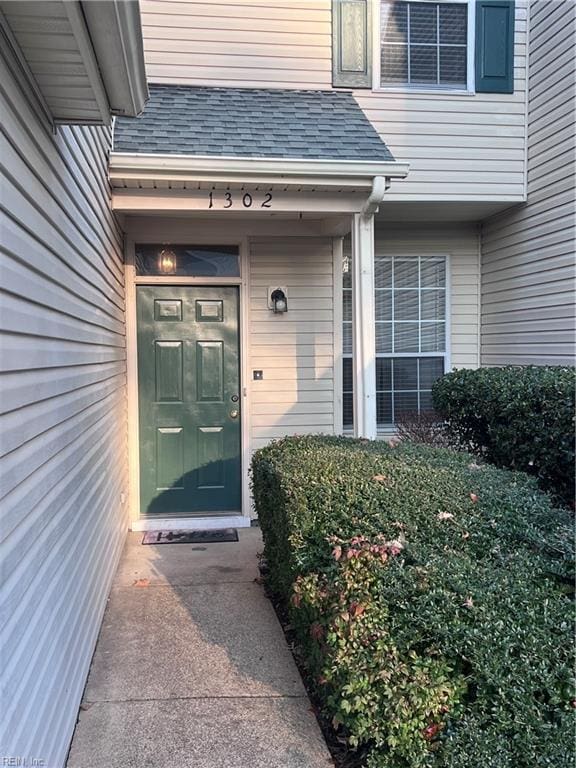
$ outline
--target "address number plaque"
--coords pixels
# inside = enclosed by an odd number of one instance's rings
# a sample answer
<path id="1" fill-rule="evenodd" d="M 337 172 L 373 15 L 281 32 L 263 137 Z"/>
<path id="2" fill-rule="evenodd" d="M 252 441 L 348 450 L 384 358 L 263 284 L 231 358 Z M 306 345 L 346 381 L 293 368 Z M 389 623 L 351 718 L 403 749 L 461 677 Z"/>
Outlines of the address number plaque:
<path id="1" fill-rule="evenodd" d="M 216 208 L 229 209 L 234 207 L 239 208 L 260 208 L 267 209 L 272 208 L 273 195 L 269 192 L 245 192 L 241 190 L 221 192 L 212 190 L 208 193 L 207 204 L 208 209 Z"/>

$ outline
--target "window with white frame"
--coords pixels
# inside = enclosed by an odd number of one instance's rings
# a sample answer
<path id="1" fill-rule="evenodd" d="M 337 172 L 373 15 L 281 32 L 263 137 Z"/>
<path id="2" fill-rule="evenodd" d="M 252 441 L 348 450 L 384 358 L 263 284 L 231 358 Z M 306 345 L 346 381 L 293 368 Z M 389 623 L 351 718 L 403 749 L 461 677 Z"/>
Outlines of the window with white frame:
<path id="1" fill-rule="evenodd" d="M 451 0 L 421 0 L 417 2 L 402 0 L 380 0 L 380 87 L 403 86 L 426 88 L 466 89 L 468 85 L 469 11 L 469 2 L 455 2 Z"/>
<path id="2" fill-rule="evenodd" d="M 445 256 L 399 256 L 375 255 L 376 382 L 378 427 L 382 429 L 393 425 L 402 414 L 427 412 L 432 409 L 431 393 L 432 385 L 445 371 L 447 321 L 446 316 L 447 298 L 446 277 L 447 265 Z M 344 263 L 343 288 L 343 425 L 349 429 L 353 423 L 352 307 L 352 290 L 350 264 L 347 258 Z"/>

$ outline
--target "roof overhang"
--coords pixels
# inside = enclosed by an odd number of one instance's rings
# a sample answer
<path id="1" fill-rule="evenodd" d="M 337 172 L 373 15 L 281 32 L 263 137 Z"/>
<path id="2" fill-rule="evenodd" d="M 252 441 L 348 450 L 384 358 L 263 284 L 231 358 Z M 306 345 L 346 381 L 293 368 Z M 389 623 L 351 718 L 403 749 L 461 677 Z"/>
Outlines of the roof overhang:
<path id="1" fill-rule="evenodd" d="M 166 213 L 183 211 L 205 213 L 209 215 L 222 214 L 222 206 L 216 204 L 210 194 L 230 190 L 242 190 L 244 194 L 272 192 L 274 197 L 273 212 L 329 214 L 362 212 L 377 180 L 381 178 L 386 188 L 395 179 L 402 179 L 407 175 L 409 166 L 405 163 L 364 161 L 206 156 L 112 153 L 110 157 L 109 176 L 113 190 L 113 208 L 120 212 L 129 213 L 161 211 Z M 239 206 L 232 213 L 266 213 L 261 206 Z"/>
<path id="2" fill-rule="evenodd" d="M 142 111 L 148 96 L 138 0 L 52 0 L 46 3 L 39 0 L 0 0 L 0 29 L 4 49 L 10 57 L 11 67 L 19 79 L 34 95 L 41 109 L 51 122 L 69 124 L 110 124 L 113 114 L 135 116 Z"/>
<path id="3" fill-rule="evenodd" d="M 111 110 L 112 115 L 136 116 L 141 113 L 148 97 L 139 4 L 137 0 L 90 0 L 82 3 L 83 11 L 99 65 Z"/>

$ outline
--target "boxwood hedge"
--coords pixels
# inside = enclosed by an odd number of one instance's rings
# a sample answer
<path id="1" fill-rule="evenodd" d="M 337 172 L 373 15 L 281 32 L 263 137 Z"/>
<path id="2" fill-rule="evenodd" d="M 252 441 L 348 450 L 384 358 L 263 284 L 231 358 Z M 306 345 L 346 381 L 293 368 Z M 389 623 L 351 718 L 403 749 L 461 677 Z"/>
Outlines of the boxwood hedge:
<path id="1" fill-rule="evenodd" d="M 384 444 L 340 438 L 306 437 L 284 439 L 256 452 L 252 466 L 253 494 L 263 534 L 270 586 L 287 607 L 315 696 L 339 733 L 370 768 L 478 768 L 570 767 L 573 763 L 571 716 L 574 699 L 571 672 L 573 614 L 570 594 L 574 561 L 569 513 L 555 508 L 527 475 L 500 470 L 466 454 L 406 444 L 391 448 Z"/>
<path id="2" fill-rule="evenodd" d="M 445 420 L 450 436 L 480 453 L 488 460 L 499 466 L 527 472 L 536 476 L 543 488 L 553 491 L 566 503 L 573 504 L 574 497 L 575 371 L 571 367 L 543 366 L 508 367 L 453 371 L 440 379 L 433 386 L 433 401 L 436 412 Z"/>

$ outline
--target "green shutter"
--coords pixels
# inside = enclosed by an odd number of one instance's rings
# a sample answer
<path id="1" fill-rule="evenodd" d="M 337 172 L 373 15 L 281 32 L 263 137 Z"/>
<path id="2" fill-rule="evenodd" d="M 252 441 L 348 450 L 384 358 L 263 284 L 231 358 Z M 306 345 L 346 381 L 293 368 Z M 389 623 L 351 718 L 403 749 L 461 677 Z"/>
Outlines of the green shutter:
<path id="1" fill-rule="evenodd" d="M 361 88 L 372 88 L 372 61 L 371 4 L 370 0 L 332 0 L 333 79 L 333 86 L 338 87 Z"/>
<path id="2" fill-rule="evenodd" d="M 476 91 L 487 93 L 512 93 L 514 89 L 514 25 L 515 7 L 514 0 L 477 0 L 476 17 Z"/>

